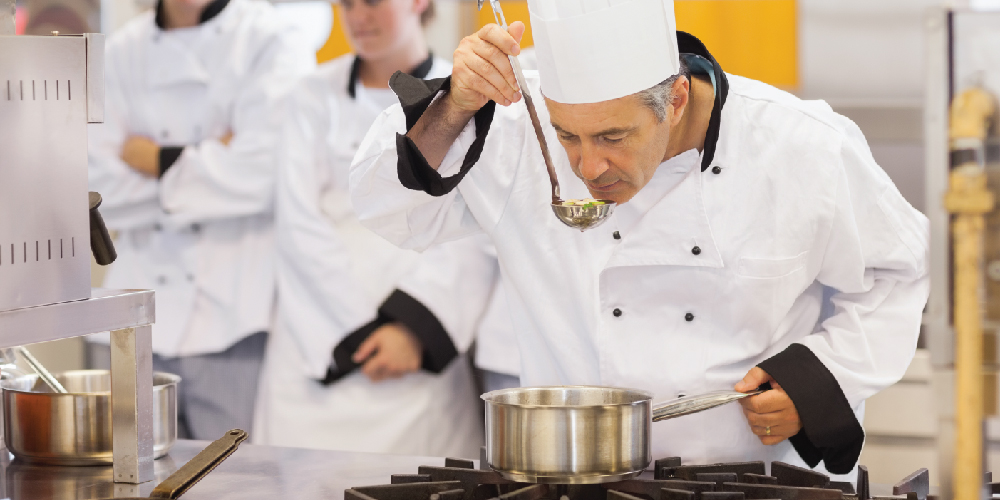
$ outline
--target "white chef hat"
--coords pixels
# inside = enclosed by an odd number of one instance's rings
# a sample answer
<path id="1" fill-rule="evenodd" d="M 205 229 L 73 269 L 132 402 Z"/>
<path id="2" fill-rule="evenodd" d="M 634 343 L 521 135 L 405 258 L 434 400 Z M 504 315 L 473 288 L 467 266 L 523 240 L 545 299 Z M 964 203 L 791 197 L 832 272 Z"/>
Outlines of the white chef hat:
<path id="1" fill-rule="evenodd" d="M 627 96 L 652 87 L 679 72 L 679 57 L 676 34 L 673 0 L 529 0 L 528 4 L 542 90 L 545 97 L 561 103 L 571 104 L 600 102 Z"/>

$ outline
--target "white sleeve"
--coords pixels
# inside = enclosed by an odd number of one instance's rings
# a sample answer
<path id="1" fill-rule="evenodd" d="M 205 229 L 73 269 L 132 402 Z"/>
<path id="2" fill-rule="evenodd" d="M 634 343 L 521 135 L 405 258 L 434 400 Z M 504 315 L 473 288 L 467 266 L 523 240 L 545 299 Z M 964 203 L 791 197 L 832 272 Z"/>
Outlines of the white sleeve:
<path id="1" fill-rule="evenodd" d="M 120 159 L 122 146 L 128 135 L 129 126 L 126 87 L 115 56 L 116 50 L 109 45 L 105 76 L 106 88 L 105 119 L 104 123 L 88 125 L 88 171 L 89 189 L 100 193 L 103 199 L 101 213 L 108 227 L 113 230 L 126 230 L 132 228 L 151 225 L 159 219 L 162 213 L 159 201 L 159 182 L 155 179 L 139 174 Z"/>
<path id="2" fill-rule="evenodd" d="M 923 309 L 929 294 L 928 257 L 929 226 L 926 217 L 908 204 L 886 175 L 876 164 L 859 129 L 851 122 L 843 148 L 843 166 L 838 183 L 835 214 L 818 280 L 831 289 L 830 303 L 832 310 L 817 332 L 802 340 L 834 376 L 852 407 L 856 407 L 867 398 L 901 379 L 915 353 Z"/>
<path id="3" fill-rule="evenodd" d="M 418 301 L 434 314 L 448 333 L 458 352 L 466 352 L 475 338 L 475 331 L 490 301 L 495 283 L 499 276 L 499 267 L 489 239 L 485 234 L 431 247 L 422 253 L 416 269 L 400 281 L 398 288 Z"/>
<path id="4" fill-rule="evenodd" d="M 327 125 L 336 111 L 328 108 L 322 99 L 311 99 L 304 93 L 290 102 L 281 140 L 276 213 L 276 236 L 278 251 L 278 276 L 281 320 L 288 328 L 308 365 L 309 373 L 315 378 L 322 378 L 331 364 L 334 347 L 347 335 L 375 318 L 377 305 L 357 290 L 365 289 L 352 272 L 350 254 L 341 237 L 321 209 L 321 197 L 324 187 L 320 172 L 329 167 L 325 140 L 329 130 Z"/>
<path id="5" fill-rule="evenodd" d="M 232 141 L 226 146 L 216 137 L 186 147 L 175 163 L 166 171 L 161 180 L 160 200 L 172 223 L 183 225 L 203 221 L 271 213 L 274 203 L 277 133 L 281 126 L 278 106 L 281 98 L 291 85 L 315 67 L 315 57 L 295 34 L 282 32 L 260 42 L 261 52 L 256 58 L 234 103 L 231 120 Z"/>

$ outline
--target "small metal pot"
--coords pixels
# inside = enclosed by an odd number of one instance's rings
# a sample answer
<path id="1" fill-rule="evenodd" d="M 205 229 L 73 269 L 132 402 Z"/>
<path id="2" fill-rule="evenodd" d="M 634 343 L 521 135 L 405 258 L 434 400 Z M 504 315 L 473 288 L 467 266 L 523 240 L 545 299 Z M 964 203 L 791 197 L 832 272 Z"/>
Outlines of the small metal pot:
<path id="1" fill-rule="evenodd" d="M 763 392 L 759 390 L 747 393 L 719 391 L 651 407 L 651 393 L 619 388 L 588 386 L 553 386 L 506 389 L 487 393 L 481 396 L 486 403 L 486 456 L 488 465 L 509 480 L 520 482 L 561 484 L 594 484 L 629 479 L 641 473 L 651 461 L 650 422 L 667 419 L 698 412 Z"/>
<path id="2" fill-rule="evenodd" d="M 110 401 L 110 372 L 106 370 L 80 370 L 54 374 L 69 392 L 65 394 L 52 393 L 36 375 L 26 375 L 31 390 L 17 390 L 6 384 L 3 389 L 3 415 L 5 443 L 9 450 L 17 459 L 31 463 L 55 465 L 101 465 L 112 464 L 112 413 Z M 166 373 L 153 373 L 153 410 L 154 458 L 165 456 L 177 439 L 177 385 L 181 380 L 179 376 Z"/>

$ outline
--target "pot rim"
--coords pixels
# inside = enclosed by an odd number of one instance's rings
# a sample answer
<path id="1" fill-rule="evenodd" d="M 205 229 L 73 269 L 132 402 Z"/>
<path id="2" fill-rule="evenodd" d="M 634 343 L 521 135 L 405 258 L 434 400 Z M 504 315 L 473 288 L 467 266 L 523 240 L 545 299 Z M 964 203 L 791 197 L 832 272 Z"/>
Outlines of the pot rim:
<path id="1" fill-rule="evenodd" d="M 546 386 L 520 387 L 497 390 L 485 393 L 480 396 L 487 404 L 491 405 L 523 409 L 581 409 L 618 408 L 647 404 L 651 404 L 653 396 L 650 392 L 636 389 L 606 386 L 586 385 L 552 385 Z M 534 390 L 544 390 L 547 389 L 558 389 L 562 390 L 573 389 L 584 389 L 607 390 L 633 393 L 641 399 L 628 403 L 576 404 L 534 404 L 497 402 L 497 398 L 509 394 Z"/>
<path id="2" fill-rule="evenodd" d="M 28 391 L 0 386 L 0 390 L 21 394 L 26 394 L 48 396 L 101 396 L 105 395 L 110 396 L 111 391 L 79 392 L 71 392 L 63 393 Z M 178 385 L 183 378 L 178 375 L 166 372 L 153 372 L 154 383 L 152 388 L 155 390 Z M 56 372 L 52 374 L 57 378 L 61 375 L 78 374 L 106 374 L 110 375 L 110 370 L 98 369 L 86 369 L 82 370 L 69 370 L 61 372 Z M 39 375 L 34 373 L 30 373 L 11 380 L 17 380 L 23 378 L 29 378 L 38 379 Z M 165 383 L 155 383 L 157 376 L 167 380 Z"/>

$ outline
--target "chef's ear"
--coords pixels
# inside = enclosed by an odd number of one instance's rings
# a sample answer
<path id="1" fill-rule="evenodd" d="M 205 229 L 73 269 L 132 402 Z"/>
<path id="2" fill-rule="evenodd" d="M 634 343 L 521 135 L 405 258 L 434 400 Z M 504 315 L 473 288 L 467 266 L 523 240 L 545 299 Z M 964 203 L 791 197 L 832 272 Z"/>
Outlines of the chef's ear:
<path id="1" fill-rule="evenodd" d="M 434 0 L 413 0 L 413 8 L 414 12 L 419 13 L 421 26 L 426 28 L 433 20 L 435 16 L 435 9 Z"/>
<path id="2" fill-rule="evenodd" d="M 672 127 L 677 125 L 683 116 L 687 106 L 690 101 L 690 82 L 688 77 L 681 75 L 673 83 L 670 93 L 670 100 L 667 119 Z"/>

